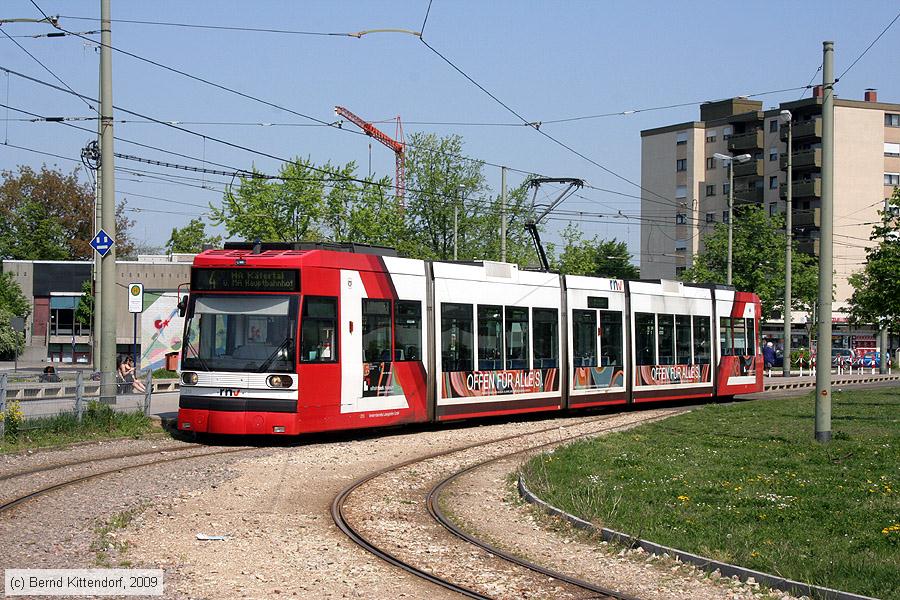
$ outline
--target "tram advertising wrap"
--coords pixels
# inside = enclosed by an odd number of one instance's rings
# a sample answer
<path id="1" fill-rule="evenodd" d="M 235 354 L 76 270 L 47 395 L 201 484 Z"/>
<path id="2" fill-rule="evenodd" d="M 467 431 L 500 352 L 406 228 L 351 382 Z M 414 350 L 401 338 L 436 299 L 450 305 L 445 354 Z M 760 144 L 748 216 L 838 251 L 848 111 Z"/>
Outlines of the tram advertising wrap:
<path id="1" fill-rule="evenodd" d="M 447 398 L 478 397 L 559 391 L 559 383 L 556 368 L 550 369 L 494 371 L 454 372 L 443 374 L 442 397 Z"/>

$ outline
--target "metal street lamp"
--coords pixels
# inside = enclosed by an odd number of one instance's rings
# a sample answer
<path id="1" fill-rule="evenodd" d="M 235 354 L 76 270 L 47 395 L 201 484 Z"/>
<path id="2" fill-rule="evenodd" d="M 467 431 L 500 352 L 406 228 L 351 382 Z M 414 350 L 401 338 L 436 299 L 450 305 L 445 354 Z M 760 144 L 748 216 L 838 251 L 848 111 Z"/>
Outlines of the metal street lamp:
<path id="1" fill-rule="evenodd" d="M 728 212 L 728 236 L 727 259 L 727 285 L 732 285 L 733 244 L 733 163 L 736 161 L 742 163 L 750 160 L 751 154 L 744 154 L 736 156 L 715 153 L 714 157 L 719 160 L 728 165 L 729 179 Z"/>
<path id="2" fill-rule="evenodd" d="M 781 110 L 779 117 L 780 121 L 787 125 L 787 164 L 786 168 L 787 176 L 786 186 L 785 232 L 786 236 L 785 267 L 786 272 L 785 279 L 784 310 L 784 354 L 782 375 L 788 378 L 791 374 L 790 358 L 791 348 L 791 331 L 792 327 L 791 318 L 792 292 L 792 113 L 788 110 Z"/>

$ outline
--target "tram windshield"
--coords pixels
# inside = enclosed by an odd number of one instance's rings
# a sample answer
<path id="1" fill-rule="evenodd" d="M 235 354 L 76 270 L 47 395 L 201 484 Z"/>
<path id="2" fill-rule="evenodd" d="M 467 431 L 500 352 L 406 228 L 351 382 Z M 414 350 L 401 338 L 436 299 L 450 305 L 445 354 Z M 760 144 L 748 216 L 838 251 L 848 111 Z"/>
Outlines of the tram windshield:
<path id="1" fill-rule="evenodd" d="M 293 372 L 295 363 L 295 341 L 297 317 L 297 302 L 295 297 L 276 295 L 229 294 L 225 295 L 192 295 L 186 325 L 182 365 L 185 370 L 247 372 Z"/>

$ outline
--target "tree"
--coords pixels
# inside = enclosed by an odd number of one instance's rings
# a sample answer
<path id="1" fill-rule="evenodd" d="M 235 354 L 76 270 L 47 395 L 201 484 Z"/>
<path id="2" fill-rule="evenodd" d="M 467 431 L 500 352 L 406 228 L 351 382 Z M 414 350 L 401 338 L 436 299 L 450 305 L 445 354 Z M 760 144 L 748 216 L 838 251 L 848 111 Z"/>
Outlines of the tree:
<path id="1" fill-rule="evenodd" d="M 222 236 L 207 236 L 204 223 L 200 218 L 192 219 L 186 226 L 179 228 L 173 228 L 171 235 L 165 247 L 166 253 L 170 254 L 177 253 L 200 253 L 205 245 L 218 246 L 221 242 Z"/>
<path id="2" fill-rule="evenodd" d="M 764 318 L 774 310 L 784 310 L 785 254 L 784 217 L 779 214 L 770 217 L 763 208 L 753 205 L 735 207 L 733 229 L 733 285 L 738 290 L 756 293 L 760 297 Z M 681 275 L 684 281 L 703 283 L 725 283 L 727 270 L 727 224 L 717 224 L 713 232 L 704 238 L 704 249 L 694 257 L 694 263 Z M 792 258 L 792 304 L 795 309 L 808 310 L 816 300 L 818 292 L 817 260 L 812 256 L 799 252 L 795 242 Z"/>
<path id="3" fill-rule="evenodd" d="M 89 278 L 82 282 L 82 294 L 79 299 L 74 315 L 75 320 L 84 327 L 93 327 L 94 299 L 92 282 Z"/>
<path id="4" fill-rule="evenodd" d="M 67 174 L 43 166 L 39 172 L 25 166 L 20 166 L 17 172 L 5 171 L 0 172 L 3 181 L 0 185 L 0 257 L 28 260 L 88 259 L 93 257 L 90 241 L 94 235 L 94 194 L 91 185 L 78 181 L 78 168 Z M 131 247 L 130 228 L 134 223 L 125 216 L 125 202 L 119 204 L 116 211 L 116 249 L 119 256 L 128 255 Z"/>
<path id="5" fill-rule="evenodd" d="M 881 223 L 873 228 L 870 239 L 879 243 L 867 250 L 867 259 L 864 268 L 851 276 L 849 280 L 854 290 L 849 302 L 851 307 L 850 316 L 854 323 L 875 324 L 882 328 L 896 330 L 900 325 L 900 259 L 900 188 L 895 188 L 886 211 L 880 211 Z"/>
<path id="6" fill-rule="evenodd" d="M 10 320 L 12 316 L 27 317 L 31 311 L 31 306 L 10 272 L 0 273 L 0 356 L 10 356 L 20 351 L 25 342 L 23 334 L 13 330 Z"/>
<path id="7" fill-rule="evenodd" d="M 409 255 L 417 258 L 443 260 L 452 259 L 454 242 L 454 212 L 457 213 L 458 259 L 463 260 L 501 260 L 501 228 L 500 197 L 489 190 L 483 172 L 483 163 L 467 159 L 462 155 L 463 147 L 462 138 L 456 135 L 441 137 L 431 134 L 416 133 L 409 137 L 407 161 L 407 189 L 405 215 L 410 237 Z M 535 264 L 537 259 L 529 237 L 524 230 L 524 222 L 534 214 L 527 196 L 527 182 L 508 193 L 507 204 L 507 260 L 521 264 Z"/>
<path id="8" fill-rule="evenodd" d="M 229 237 L 238 237 L 250 241 L 298 241 L 323 239 L 318 225 L 324 210 L 324 195 L 325 183 L 330 180 L 329 174 L 337 171 L 329 165 L 316 168 L 311 159 L 299 159 L 283 164 L 276 180 L 271 180 L 261 177 L 259 172 L 253 169 L 254 176 L 242 177 L 238 187 L 230 186 L 226 189 L 221 208 L 210 206 L 212 224 L 217 225 L 224 224 Z"/>
<path id="9" fill-rule="evenodd" d="M 554 255 L 556 248 L 554 244 L 548 244 L 551 263 L 554 269 L 564 274 L 594 276 L 621 279 L 637 279 L 640 271 L 631 263 L 632 257 L 627 248 L 626 243 L 614 240 L 602 240 L 598 235 L 589 240 L 585 240 L 582 232 L 578 226 L 570 223 L 561 234 L 565 244 L 558 260 Z"/>

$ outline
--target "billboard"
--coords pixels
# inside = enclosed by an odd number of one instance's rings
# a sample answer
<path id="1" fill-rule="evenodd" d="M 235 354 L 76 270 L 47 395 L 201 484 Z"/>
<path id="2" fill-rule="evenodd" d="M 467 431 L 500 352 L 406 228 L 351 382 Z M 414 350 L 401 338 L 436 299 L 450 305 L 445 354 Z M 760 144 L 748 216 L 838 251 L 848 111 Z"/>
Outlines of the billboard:
<path id="1" fill-rule="evenodd" d="M 154 370 L 165 367 L 165 355 L 172 352 L 181 352 L 184 326 L 184 318 L 178 314 L 178 292 L 165 292 L 161 293 L 145 292 L 144 297 L 144 309 L 141 315 L 141 346 L 140 369 L 149 369 Z"/>

